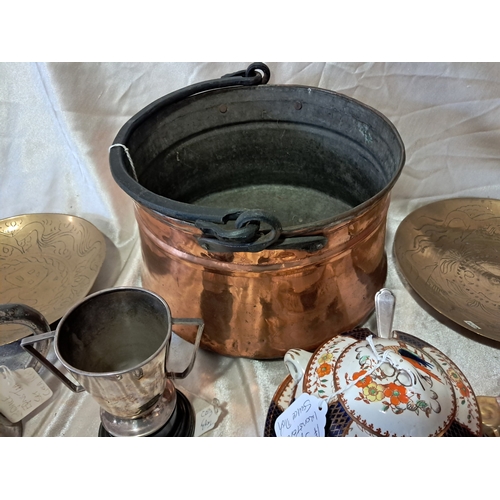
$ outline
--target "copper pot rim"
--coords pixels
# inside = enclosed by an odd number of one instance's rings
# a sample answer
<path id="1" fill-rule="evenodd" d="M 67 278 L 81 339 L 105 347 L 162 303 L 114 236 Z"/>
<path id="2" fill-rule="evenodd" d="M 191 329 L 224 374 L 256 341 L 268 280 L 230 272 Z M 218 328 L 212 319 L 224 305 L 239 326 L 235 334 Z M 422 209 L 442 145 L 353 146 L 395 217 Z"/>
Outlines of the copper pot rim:
<path id="1" fill-rule="evenodd" d="M 113 141 L 113 145 L 123 147 L 111 147 L 109 151 L 109 162 L 113 177 L 119 186 L 136 202 L 164 217 L 169 217 L 189 223 L 196 220 L 197 216 L 192 215 L 193 209 L 197 213 L 202 212 L 206 214 L 206 219 L 216 222 L 224 222 L 224 217 L 231 211 L 231 207 L 217 208 L 183 202 L 157 194 L 144 187 L 134 175 L 135 170 L 130 153 L 125 146 L 135 131 L 148 116 L 169 105 L 168 101 L 169 95 L 166 95 L 142 109 L 127 121 L 122 127 Z M 257 86 L 251 90 L 257 91 L 263 89 L 267 90 L 275 88 L 306 89 L 310 92 L 319 92 L 329 94 L 332 98 L 345 100 L 369 111 L 381 119 L 393 135 L 400 153 L 400 157 L 392 175 L 384 187 L 371 197 L 350 209 L 340 214 L 306 224 L 283 227 L 283 235 L 296 235 L 308 231 L 320 230 L 324 227 L 343 223 L 357 217 L 391 191 L 401 174 L 406 161 L 406 153 L 403 141 L 395 125 L 382 113 L 376 109 L 356 99 L 332 90 L 317 87 L 300 85 L 281 85 Z M 237 87 L 230 87 L 221 89 L 216 89 L 182 99 L 186 103 L 195 98 L 203 98 L 204 94 L 223 93 L 241 89 Z"/>

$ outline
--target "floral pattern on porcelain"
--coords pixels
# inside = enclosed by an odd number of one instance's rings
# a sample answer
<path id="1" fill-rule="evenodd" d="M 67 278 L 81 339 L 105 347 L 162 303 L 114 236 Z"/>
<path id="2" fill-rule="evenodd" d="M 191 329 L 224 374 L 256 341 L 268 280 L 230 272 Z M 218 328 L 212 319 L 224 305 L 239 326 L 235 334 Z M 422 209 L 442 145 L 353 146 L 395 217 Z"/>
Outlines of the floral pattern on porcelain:
<path id="1" fill-rule="evenodd" d="M 457 404 L 457 409 L 455 419 L 477 436 L 482 436 L 481 419 L 479 407 L 476 398 L 468 380 L 455 364 L 451 360 L 438 350 L 432 347 L 426 347 L 423 349 L 436 359 L 445 370 L 454 387 Z"/>
<path id="2" fill-rule="evenodd" d="M 376 354 L 367 341 L 360 341 L 344 350 L 338 359 L 334 379 L 335 391 L 346 389 L 337 396 L 345 409 L 356 422 L 373 434 L 383 436 L 391 436 L 420 435 L 425 436 L 442 435 L 453 421 L 455 410 L 455 394 L 446 374 L 430 355 L 414 347 L 395 339 L 374 339 Z M 379 361 L 384 354 L 387 360 L 378 367 Z"/>
<path id="3" fill-rule="evenodd" d="M 400 414 L 407 410 L 414 411 L 418 414 L 421 410 L 428 416 L 433 410 L 438 414 L 441 410 L 437 395 L 434 391 L 430 391 L 430 399 L 427 401 L 421 398 L 421 393 L 417 391 L 412 391 L 400 383 L 391 382 L 387 383 L 381 383 L 390 376 L 384 369 L 382 364 L 378 373 L 363 378 L 354 384 L 362 389 L 355 400 L 364 400 L 368 403 L 378 402 L 382 402 L 382 411 L 386 412 L 389 408 L 394 414 Z M 365 367 L 371 368 L 375 366 L 376 362 L 373 358 L 366 359 L 366 356 L 358 356 L 359 362 Z M 367 369 L 354 373 L 351 379 L 346 373 L 345 380 L 347 385 L 357 380 L 367 372 Z M 414 373 L 418 379 L 421 379 L 421 375 L 416 369 Z"/>
<path id="4" fill-rule="evenodd" d="M 333 382 L 333 369 L 338 358 L 342 351 L 350 345 L 357 341 L 350 337 L 337 336 L 323 344 L 312 356 L 305 374 L 303 384 L 303 391 L 325 400 L 329 400 L 333 392 L 334 383 Z"/>

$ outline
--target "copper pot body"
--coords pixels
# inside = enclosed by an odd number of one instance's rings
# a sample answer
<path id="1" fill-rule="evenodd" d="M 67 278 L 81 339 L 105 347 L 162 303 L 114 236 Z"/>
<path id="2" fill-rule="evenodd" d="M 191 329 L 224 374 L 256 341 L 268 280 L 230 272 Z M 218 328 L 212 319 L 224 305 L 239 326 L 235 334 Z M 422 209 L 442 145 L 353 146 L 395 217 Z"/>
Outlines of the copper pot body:
<path id="1" fill-rule="evenodd" d="M 225 78 L 175 92 L 156 101 L 131 118 L 121 129 L 110 152 L 110 166 L 116 182 L 134 199 L 143 253 L 142 285 L 164 298 L 176 317 L 201 317 L 206 325 L 200 347 L 225 355 L 262 359 L 281 358 L 291 348 L 313 350 L 329 338 L 360 325 L 373 310 L 375 293 L 384 285 L 386 274 L 385 229 L 390 192 L 404 165 L 404 147 L 397 131 L 388 119 L 375 110 L 347 96 L 327 90 L 308 87 L 280 85 L 237 86 L 230 75 L 228 87 Z M 192 333 L 177 327 L 175 332 L 192 342 Z"/>
<path id="2" fill-rule="evenodd" d="M 201 248 L 196 238 L 202 233 L 191 224 L 163 216 L 136 204 L 136 217 L 139 225 L 143 257 L 142 281 L 144 286 L 166 299 L 175 316 L 204 318 L 205 326 L 201 347 L 224 355 L 264 359 L 283 357 L 287 350 L 294 347 L 312 351 L 325 341 L 339 333 L 350 330 L 364 321 L 372 313 L 375 293 L 383 286 L 386 277 L 385 230 L 389 198 L 389 193 L 354 219 L 324 228 L 323 235 L 327 237 L 327 243 L 323 249 L 315 253 L 293 250 L 265 250 L 261 252 L 210 253 Z M 192 343 L 194 338 L 191 331 L 177 328 L 176 333 Z"/>

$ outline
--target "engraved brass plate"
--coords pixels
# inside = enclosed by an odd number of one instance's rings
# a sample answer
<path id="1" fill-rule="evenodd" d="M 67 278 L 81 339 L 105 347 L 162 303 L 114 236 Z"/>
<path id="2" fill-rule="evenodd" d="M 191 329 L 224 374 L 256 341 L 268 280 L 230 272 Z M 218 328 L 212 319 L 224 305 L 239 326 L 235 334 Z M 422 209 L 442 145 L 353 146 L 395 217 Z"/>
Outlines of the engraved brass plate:
<path id="1" fill-rule="evenodd" d="M 0 220 L 0 303 L 21 303 L 33 307 L 45 317 L 49 324 L 61 318 L 68 309 L 87 295 L 97 276 L 104 260 L 106 248 L 104 237 L 100 231 L 88 221 L 75 216 L 60 214 L 28 214 Z M 0 325 L 0 345 L 10 343 L 33 333 L 25 327 L 17 325 Z"/>
<path id="2" fill-rule="evenodd" d="M 417 209 L 403 220 L 396 231 L 394 246 L 395 257 L 402 273 L 412 287 L 426 302 L 443 315 L 467 329 L 484 337 L 500 341 L 500 200 L 476 198 L 455 198 L 436 202 Z"/>

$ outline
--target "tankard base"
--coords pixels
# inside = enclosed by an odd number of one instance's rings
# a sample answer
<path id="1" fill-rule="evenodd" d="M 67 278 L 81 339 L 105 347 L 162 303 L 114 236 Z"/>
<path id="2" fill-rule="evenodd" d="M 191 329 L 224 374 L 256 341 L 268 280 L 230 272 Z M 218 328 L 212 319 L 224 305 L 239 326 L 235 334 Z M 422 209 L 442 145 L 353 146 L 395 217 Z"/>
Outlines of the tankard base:
<path id="1" fill-rule="evenodd" d="M 101 407 L 100 413 L 101 423 L 104 428 L 109 434 L 119 437 L 140 437 L 153 434 L 163 428 L 172 417 L 177 406 L 177 391 L 171 381 L 167 380 L 164 391 L 153 406 L 141 415 L 133 416 L 129 418 L 119 417 L 108 412 Z"/>
<path id="2" fill-rule="evenodd" d="M 144 437 L 193 437 L 195 428 L 195 415 L 193 407 L 187 398 L 183 393 L 176 389 L 177 400 L 177 404 L 171 417 L 163 427 L 153 433 L 145 435 Z M 115 437 L 106 430 L 102 424 L 99 426 L 98 437 Z"/>

